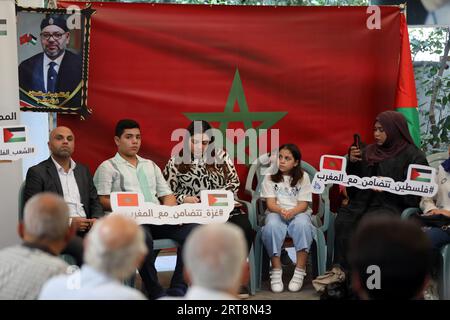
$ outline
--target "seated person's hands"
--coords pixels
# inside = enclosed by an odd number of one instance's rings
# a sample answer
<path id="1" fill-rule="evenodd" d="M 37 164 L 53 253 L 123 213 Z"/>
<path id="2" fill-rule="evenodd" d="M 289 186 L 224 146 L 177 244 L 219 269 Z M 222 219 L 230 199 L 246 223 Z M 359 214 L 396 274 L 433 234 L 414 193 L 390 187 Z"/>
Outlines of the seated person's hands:
<path id="1" fill-rule="evenodd" d="M 189 203 L 193 204 L 198 203 L 200 202 L 199 198 L 195 196 L 188 196 L 184 198 L 184 203 Z"/>
<path id="2" fill-rule="evenodd" d="M 75 228 L 77 231 L 86 232 L 89 230 L 95 221 L 97 219 L 90 219 L 79 217 L 73 217 L 72 220 L 71 224 L 75 226 Z"/>
<path id="3" fill-rule="evenodd" d="M 354 162 L 361 161 L 362 159 L 362 153 L 360 149 L 355 146 L 353 146 L 350 148 L 349 157 L 350 162 Z"/>
<path id="4" fill-rule="evenodd" d="M 282 217 L 287 220 L 290 220 L 295 214 L 293 210 L 291 209 L 282 209 L 281 212 Z"/>

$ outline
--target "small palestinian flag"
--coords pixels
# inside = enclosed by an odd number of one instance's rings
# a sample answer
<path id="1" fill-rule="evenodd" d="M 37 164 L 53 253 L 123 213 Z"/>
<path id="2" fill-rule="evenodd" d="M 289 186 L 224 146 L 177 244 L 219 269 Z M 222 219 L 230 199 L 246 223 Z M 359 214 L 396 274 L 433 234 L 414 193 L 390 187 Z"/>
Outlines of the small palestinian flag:
<path id="1" fill-rule="evenodd" d="M 3 142 L 6 143 L 11 143 L 26 142 L 26 132 L 25 127 L 21 126 L 23 127 L 15 127 L 3 128 Z"/>
<path id="2" fill-rule="evenodd" d="M 34 46 L 37 42 L 37 38 L 35 37 L 31 34 L 25 34 L 21 36 L 20 35 L 19 41 L 20 39 L 20 45 L 22 45 L 28 43 L 32 43 Z"/>
<path id="3" fill-rule="evenodd" d="M 343 161 L 342 157 L 328 156 L 323 156 L 322 161 L 322 170 L 326 170 L 341 171 L 343 170 Z"/>
<path id="4" fill-rule="evenodd" d="M 132 193 L 124 193 L 120 194 L 117 194 L 117 203 L 119 207 L 129 206 L 131 207 L 135 207 L 139 205 L 138 194 Z"/>
<path id="5" fill-rule="evenodd" d="M 431 169 L 427 169 L 412 167 L 411 170 L 410 177 L 409 177 L 411 181 L 423 182 L 427 183 L 431 183 L 432 181 L 432 171 Z"/>
<path id="6" fill-rule="evenodd" d="M 6 21 L 8 20 L 4 19 L 0 19 L 0 36 L 6 36 L 7 34 L 7 25 Z"/>
<path id="7" fill-rule="evenodd" d="M 228 194 L 208 194 L 208 205 L 211 206 L 228 206 L 227 195 Z"/>

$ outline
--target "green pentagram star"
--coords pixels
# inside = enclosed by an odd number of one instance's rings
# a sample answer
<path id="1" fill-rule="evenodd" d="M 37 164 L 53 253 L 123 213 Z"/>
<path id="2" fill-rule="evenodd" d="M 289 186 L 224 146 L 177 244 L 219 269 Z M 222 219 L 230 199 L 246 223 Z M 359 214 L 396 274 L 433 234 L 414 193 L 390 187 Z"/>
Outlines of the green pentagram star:
<path id="1" fill-rule="evenodd" d="M 220 124 L 219 128 L 226 140 L 226 130 L 230 122 L 242 122 L 246 130 L 254 128 L 256 132 L 256 138 L 258 138 L 261 132 L 265 132 L 285 116 L 288 112 L 251 112 L 249 111 L 238 69 L 236 69 L 234 78 L 226 104 L 224 112 L 187 113 L 183 114 L 192 121 L 198 120 L 202 120 L 210 122 L 219 122 Z M 246 155 L 241 152 L 231 152 L 227 149 L 228 152 L 233 159 L 234 153 L 239 159 L 247 164 L 254 159 L 246 159 Z M 235 145 L 233 146 L 240 150 L 244 150 L 247 139 L 244 138 Z M 256 155 L 255 148 L 256 146 L 249 145 L 251 155 Z M 257 127 L 253 128 L 252 121 L 262 121 Z M 239 112 L 234 112 L 234 106 L 237 100 L 239 107 Z M 224 141 L 225 146 L 226 141 Z"/>

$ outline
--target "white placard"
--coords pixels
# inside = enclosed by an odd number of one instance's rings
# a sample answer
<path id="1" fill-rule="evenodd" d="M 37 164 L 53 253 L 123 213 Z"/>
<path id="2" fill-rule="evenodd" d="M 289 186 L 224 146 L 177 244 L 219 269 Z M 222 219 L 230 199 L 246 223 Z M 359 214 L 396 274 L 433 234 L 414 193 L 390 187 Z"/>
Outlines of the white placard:
<path id="1" fill-rule="evenodd" d="M 234 196 L 232 192 L 225 190 L 202 190 L 200 196 L 201 202 L 196 204 L 183 204 L 175 206 L 169 206 L 153 204 L 145 201 L 143 195 L 139 193 L 129 192 L 113 192 L 110 197 L 111 201 L 111 205 L 113 213 L 126 215 L 132 218 L 139 224 L 149 224 L 160 225 L 167 224 L 174 225 L 188 223 L 206 224 L 226 222 L 235 205 Z"/>
<path id="2" fill-rule="evenodd" d="M 322 155 L 320 162 L 320 171 L 316 173 L 312 182 L 312 192 L 318 194 L 323 192 L 326 184 L 336 184 L 348 187 L 355 187 L 361 189 L 371 189 L 379 191 L 384 191 L 401 195 L 412 195 L 428 197 L 432 197 L 437 193 L 438 189 L 436 182 L 436 169 L 426 166 L 415 164 L 410 164 L 408 168 L 408 173 L 406 181 L 395 181 L 391 178 L 374 176 L 370 177 L 360 177 L 353 175 L 347 175 L 345 170 L 346 166 L 346 158 L 333 155 Z"/>

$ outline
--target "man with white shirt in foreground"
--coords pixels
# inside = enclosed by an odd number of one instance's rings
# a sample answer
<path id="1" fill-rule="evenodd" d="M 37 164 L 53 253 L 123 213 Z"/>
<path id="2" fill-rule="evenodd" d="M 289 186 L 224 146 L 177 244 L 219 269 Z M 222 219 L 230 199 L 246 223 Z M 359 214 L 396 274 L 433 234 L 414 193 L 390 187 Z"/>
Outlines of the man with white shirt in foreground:
<path id="1" fill-rule="evenodd" d="M 66 127 L 61 126 L 52 130 L 49 137 L 48 145 L 51 155 L 48 159 L 30 168 L 27 173 L 24 191 L 24 201 L 25 203 L 34 195 L 41 192 L 53 192 L 58 194 L 63 197 L 69 207 L 70 222 L 77 230 L 78 237 L 74 238 L 63 252 L 74 257 L 78 265 L 82 265 L 82 241 L 81 237 L 88 231 L 97 218 L 102 217 L 104 213 L 98 198 L 97 192 L 88 168 L 80 163 L 76 163 L 71 157 L 74 151 L 75 145 L 75 137 L 72 131 Z"/>
<path id="2" fill-rule="evenodd" d="M 246 269 L 247 245 L 242 230 L 231 224 L 210 224 L 197 227 L 189 236 L 186 241 L 183 256 L 185 263 L 185 276 L 191 284 L 184 298 L 187 300 L 224 300 L 237 299 L 242 279 Z"/>
<path id="3" fill-rule="evenodd" d="M 146 300 L 144 295 L 136 289 L 123 285 L 122 282 L 130 277 L 142 263 L 147 252 L 144 233 L 141 227 L 128 217 L 117 214 L 112 214 L 97 221 L 85 238 L 84 263 L 81 269 L 70 275 L 57 276 L 51 279 L 43 286 L 39 299 L 44 300 Z"/>

